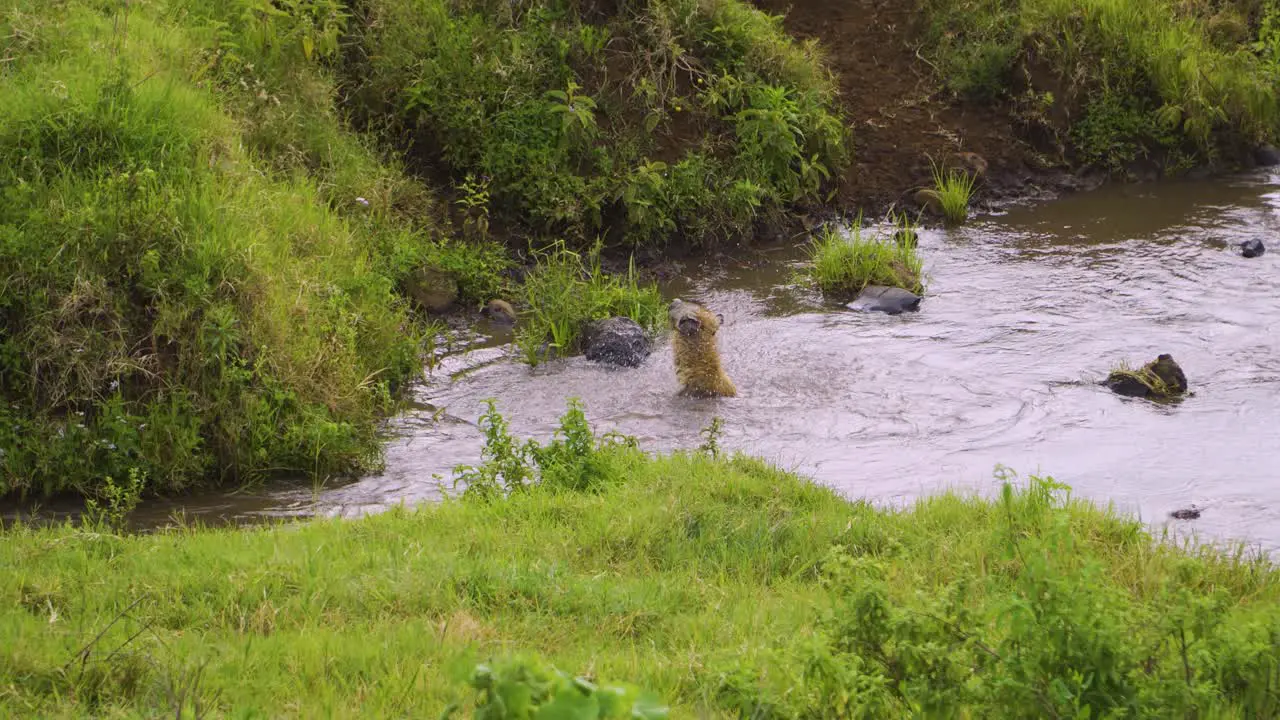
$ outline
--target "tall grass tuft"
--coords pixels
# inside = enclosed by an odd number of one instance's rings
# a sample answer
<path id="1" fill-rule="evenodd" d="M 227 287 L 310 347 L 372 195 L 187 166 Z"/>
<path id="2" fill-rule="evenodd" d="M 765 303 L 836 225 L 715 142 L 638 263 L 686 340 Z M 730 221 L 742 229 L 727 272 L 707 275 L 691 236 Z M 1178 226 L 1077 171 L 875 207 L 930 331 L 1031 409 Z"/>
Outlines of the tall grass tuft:
<path id="1" fill-rule="evenodd" d="M 967 220 L 970 201 L 972 197 L 976 181 L 976 177 L 962 170 L 954 168 L 947 169 L 935 164 L 932 169 L 932 176 L 943 215 L 949 224 L 961 224 Z"/>
<path id="2" fill-rule="evenodd" d="M 870 232 L 862 227 L 859 217 L 846 235 L 827 226 L 811 244 L 809 250 L 811 264 L 810 277 L 824 292 L 843 297 L 855 295 L 870 284 L 898 287 L 918 293 L 923 291 L 922 270 L 923 264 L 914 243 L 899 241 L 900 237 L 915 237 L 915 229 L 905 218 L 892 236 L 884 237 L 878 230 Z"/>
<path id="3" fill-rule="evenodd" d="M 568 249 L 561 243 L 542 254 L 535 269 L 529 274 L 521 291 L 526 310 L 515 340 L 526 362 L 534 366 L 544 359 L 578 353 L 585 325 L 590 321 L 618 316 L 633 319 L 648 332 L 655 332 L 663 326 L 666 308 L 663 298 L 655 285 L 642 283 L 632 261 L 624 275 L 618 276 L 607 274 L 601 266 L 598 245 L 584 255 Z"/>

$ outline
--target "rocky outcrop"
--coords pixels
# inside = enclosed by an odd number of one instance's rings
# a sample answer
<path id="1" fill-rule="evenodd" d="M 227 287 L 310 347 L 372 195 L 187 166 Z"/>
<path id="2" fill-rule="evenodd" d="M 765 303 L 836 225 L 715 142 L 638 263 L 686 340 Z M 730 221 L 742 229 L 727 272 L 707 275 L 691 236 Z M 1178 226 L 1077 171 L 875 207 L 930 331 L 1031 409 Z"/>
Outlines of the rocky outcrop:
<path id="1" fill-rule="evenodd" d="M 1104 383 L 1110 389 L 1117 394 L 1124 396 L 1157 399 L 1166 399 L 1180 396 L 1186 393 L 1188 385 L 1184 372 L 1169 354 L 1161 354 L 1157 359 L 1137 370 L 1120 369 L 1112 371 Z"/>
<path id="2" fill-rule="evenodd" d="M 1252 239 L 1242 242 L 1240 246 L 1242 256 L 1246 258 L 1253 258 L 1261 256 L 1265 253 L 1265 247 L 1261 240 L 1257 239 Z"/>
<path id="3" fill-rule="evenodd" d="M 650 341 L 643 328 L 633 320 L 622 316 L 589 322 L 584 329 L 585 355 L 587 359 L 598 362 L 617 366 L 630 367 L 637 367 L 648 357 L 652 349 Z"/>
<path id="4" fill-rule="evenodd" d="M 902 288 L 872 285 L 865 288 L 854 301 L 847 305 L 848 309 L 877 312 L 883 312 L 891 315 L 895 315 L 908 311 L 917 311 L 923 297 Z"/>

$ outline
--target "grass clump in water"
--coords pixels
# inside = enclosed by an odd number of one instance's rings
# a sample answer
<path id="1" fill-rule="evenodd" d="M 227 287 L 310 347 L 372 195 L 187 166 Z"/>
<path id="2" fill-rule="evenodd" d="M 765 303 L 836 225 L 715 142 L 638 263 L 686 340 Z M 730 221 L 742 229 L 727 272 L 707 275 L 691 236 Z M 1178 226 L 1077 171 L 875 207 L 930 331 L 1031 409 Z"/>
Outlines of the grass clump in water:
<path id="1" fill-rule="evenodd" d="M 1055 151 L 1082 165 L 1125 174 L 1136 161 L 1153 161 L 1172 173 L 1195 164 L 1242 157 L 1258 143 L 1276 140 L 1280 119 L 1280 4 L 1238 0 L 1224 2 L 1160 0 L 982 0 L 924 0 L 923 7 L 931 29 L 926 39 L 943 79 L 955 92 L 975 99 L 1012 101 L 1021 119 L 1049 139 Z"/>
<path id="2" fill-rule="evenodd" d="M 521 290 L 524 309 L 516 340 L 526 361 L 535 365 L 548 357 L 569 355 L 580 351 L 585 327 L 590 321 L 616 317 L 629 317 L 651 334 L 663 326 L 667 307 L 655 284 L 641 282 L 632 262 L 625 275 L 610 275 L 601 268 L 599 244 L 583 256 L 559 244 L 541 254 L 535 268 L 527 277 Z"/>
<path id="3" fill-rule="evenodd" d="M 859 217 L 846 235 L 828 226 L 810 244 L 811 278 L 824 293 L 852 297 L 870 285 L 898 287 L 917 293 L 923 292 L 922 273 L 922 262 L 914 242 L 899 242 L 897 238 L 915 238 L 916 229 L 904 217 L 893 236 L 885 237 L 879 231 L 869 232 L 862 227 Z"/>
<path id="4" fill-rule="evenodd" d="M 900 717 L 927 707 L 942 715 L 1025 718 L 1118 715 L 1156 706 L 1171 715 L 1268 717 L 1280 712 L 1280 691 L 1271 679 L 1280 658 L 1280 574 L 1269 561 L 1245 553 L 1158 541 L 1139 523 L 1079 499 L 1049 478 L 1007 478 L 995 499 L 943 494 L 901 509 L 876 509 L 754 459 L 697 452 L 650 457 L 627 442 L 604 442 L 571 410 L 557 437 L 556 463 L 522 460 L 533 479 L 517 491 L 472 494 L 356 520 L 328 519 L 241 530 L 188 528 L 131 537 L 100 528 L 17 526 L 3 531 L 0 560 L 10 579 L 0 589 L 0 667 L 6 708 L 24 717 L 174 714 L 181 704 L 225 713 L 430 716 L 476 699 L 471 670 L 490 658 L 528 652 L 566 672 L 629 681 L 669 703 L 672 717 Z M 545 467 L 591 467 L 589 483 L 550 481 Z"/>
<path id="5" fill-rule="evenodd" d="M 963 224 L 968 218 L 969 206 L 974 190 L 976 178 L 965 171 L 953 168 L 947 169 L 935 165 L 932 170 L 933 179 L 939 205 L 946 221 L 951 224 Z"/>

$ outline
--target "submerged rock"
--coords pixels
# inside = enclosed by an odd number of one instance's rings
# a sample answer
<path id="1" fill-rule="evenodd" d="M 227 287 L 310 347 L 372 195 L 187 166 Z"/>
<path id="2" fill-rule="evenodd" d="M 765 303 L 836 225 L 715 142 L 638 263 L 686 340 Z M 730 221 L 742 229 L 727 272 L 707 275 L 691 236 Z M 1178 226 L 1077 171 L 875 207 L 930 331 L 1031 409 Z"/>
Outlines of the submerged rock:
<path id="1" fill-rule="evenodd" d="M 847 305 L 848 309 L 868 311 L 883 312 L 894 315 L 907 311 L 917 311 L 922 297 L 901 288 L 871 285 L 865 288 L 854 301 Z"/>
<path id="2" fill-rule="evenodd" d="M 458 296 L 459 290 L 456 280 L 449 274 L 433 268 L 426 267 L 411 273 L 404 284 L 408 296 L 428 312 L 441 313 L 452 307 Z"/>
<path id="3" fill-rule="evenodd" d="M 1171 513 L 1171 517 L 1182 520 L 1197 519 L 1200 517 L 1202 511 L 1194 505 L 1189 507 L 1176 510 Z"/>
<path id="4" fill-rule="evenodd" d="M 1184 372 L 1169 354 L 1160 354 L 1157 359 L 1137 370 L 1116 370 L 1111 372 L 1104 384 L 1115 393 L 1123 396 L 1160 399 L 1180 396 L 1188 390 L 1188 384 Z"/>
<path id="5" fill-rule="evenodd" d="M 619 317 L 589 322 L 584 331 L 585 356 L 590 360 L 613 365 L 628 367 L 637 367 L 647 358 L 651 351 L 651 342 L 641 326 L 629 318 Z"/>
<path id="6" fill-rule="evenodd" d="M 1244 258 L 1254 258 L 1265 254 L 1265 247 L 1261 240 L 1257 239 L 1250 239 L 1241 243 L 1241 253 Z"/>
<path id="7" fill-rule="evenodd" d="M 499 299 L 491 299 L 481 311 L 482 316 L 497 324 L 509 325 L 516 323 L 516 314 L 514 308 L 506 301 Z"/>
<path id="8" fill-rule="evenodd" d="M 1280 149 L 1270 145 L 1263 145 L 1255 150 L 1255 160 L 1259 166 L 1269 167 L 1280 165 Z"/>

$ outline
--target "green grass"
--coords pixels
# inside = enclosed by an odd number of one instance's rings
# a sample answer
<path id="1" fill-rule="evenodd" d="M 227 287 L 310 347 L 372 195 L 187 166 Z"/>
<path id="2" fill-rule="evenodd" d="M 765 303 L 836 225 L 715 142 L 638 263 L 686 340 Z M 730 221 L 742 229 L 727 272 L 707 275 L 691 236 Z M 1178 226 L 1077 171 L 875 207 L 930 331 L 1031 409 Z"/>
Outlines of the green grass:
<path id="1" fill-rule="evenodd" d="M 962 224 L 967 220 L 970 202 L 977 178 L 961 170 L 943 168 L 935 165 L 931 172 L 942 213 L 947 222 L 951 224 Z"/>
<path id="2" fill-rule="evenodd" d="M 549 357 L 569 355 L 580 351 L 584 328 L 590 321 L 614 317 L 629 317 L 651 334 L 660 331 L 666 320 L 666 303 L 655 285 L 640 282 L 633 263 L 624 276 L 610 275 L 601 270 L 598 246 L 583 255 L 567 249 L 561 244 L 541 253 L 536 266 L 526 279 L 521 289 L 524 308 L 516 339 L 525 360 L 534 365 Z"/>
<path id="3" fill-rule="evenodd" d="M 899 287 L 917 293 L 923 292 L 922 263 L 914 242 L 899 242 L 892 236 L 882 236 L 879 231 L 870 232 L 863 228 L 859 219 L 851 225 L 848 235 L 827 226 L 809 245 L 810 262 L 809 277 L 824 293 L 852 297 L 869 285 Z M 910 233 L 913 238 L 916 230 L 909 220 L 901 218 L 894 233 Z"/>
<path id="4" fill-rule="evenodd" d="M 1006 718 L 1138 716 L 1270 717 L 1279 712 L 1280 577 L 1269 563 L 1238 553 L 1154 541 L 1138 523 L 1075 498 L 1048 479 L 1010 482 L 994 500 L 945 493 L 900 510 L 873 509 L 752 459 L 693 452 L 649 458 L 621 438 L 596 438 L 572 409 L 554 442 L 527 450 L 502 449 L 490 424 L 489 468 L 469 476 L 494 490 L 357 520 L 328 519 L 246 530 L 182 529 L 125 537 L 99 527 L 9 528 L 0 539 L 0 648 L 0 706 L 19 717 L 119 717 L 190 714 L 197 702 L 217 716 L 436 716 L 452 702 L 470 708 L 476 693 L 466 683 L 477 663 L 530 654 L 569 673 L 636 685 L 671 705 L 671 717 L 898 717 L 922 714 Z M 527 480 L 502 491 L 517 474 Z"/>
<path id="5" fill-rule="evenodd" d="M 1274 141 L 1280 128 L 1280 5 L 1252 0 L 1189 0 L 921 0 L 931 28 L 925 42 L 946 83 L 959 94 L 986 100 L 1009 98 L 1025 114 L 1023 119 L 1057 140 L 1059 150 L 1078 163 L 1123 174 L 1135 161 L 1153 160 L 1173 173 L 1199 162 L 1236 159 L 1259 142 Z"/>
<path id="6" fill-rule="evenodd" d="M 363 3 L 349 31 L 353 59 L 342 68 L 357 113 L 370 126 L 413 149 L 423 167 L 459 180 L 467 176 L 488 178 L 494 224 L 584 247 L 602 230 L 624 243 L 663 245 L 675 236 L 703 244 L 749 231 L 756 220 L 801 200 L 812 200 L 848 159 L 847 133 L 839 117 L 832 84 L 814 46 L 791 41 L 777 21 L 739 0 L 669 0 L 602 7 L 537 0 L 514 8 L 480 0 L 373 0 Z"/>
<path id="7" fill-rule="evenodd" d="M 46 3 L 19 1 L 0 20 L 0 188 L 0 455 L 0 495 L 73 491 L 92 496 L 123 486 L 174 492 L 198 483 L 247 482 L 273 473 L 344 474 L 376 467 L 381 451 L 375 430 L 405 382 L 418 373 L 429 328 L 412 315 L 402 295 L 406 278 L 424 265 L 455 273 L 465 300 L 481 302 L 499 286 L 506 257 L 489 245 L 441 240 L 435 198 L 365 139 L 349 131 L 334 110 L 335 81 L 324 63 L 333 48 L 317 35 L 308 60 L 298 26 L 266 24 L 239 4 Z"/>

